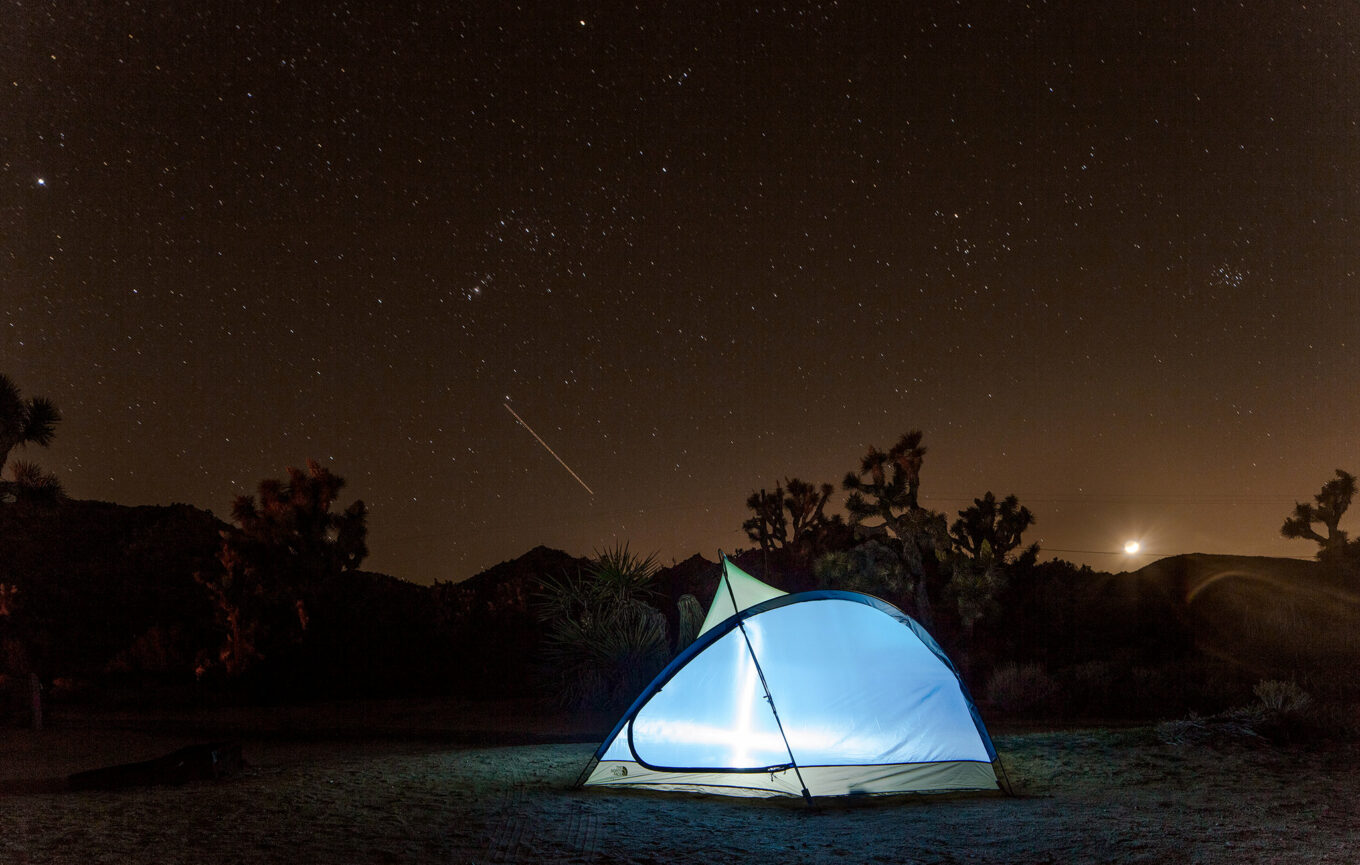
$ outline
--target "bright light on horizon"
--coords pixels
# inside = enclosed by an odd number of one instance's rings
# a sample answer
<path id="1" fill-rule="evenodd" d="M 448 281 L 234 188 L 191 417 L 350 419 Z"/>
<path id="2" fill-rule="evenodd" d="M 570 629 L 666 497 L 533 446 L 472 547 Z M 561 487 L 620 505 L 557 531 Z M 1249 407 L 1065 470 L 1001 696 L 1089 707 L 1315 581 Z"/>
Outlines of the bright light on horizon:
<path id="1" fill-rule="evenodd" d="M 1125 542 L 1124 547 L 1124 552 L 1129 555 L 1137 554 L 1141 548 L 1141 543 L 1136 540 L 1130 540 Z"/>

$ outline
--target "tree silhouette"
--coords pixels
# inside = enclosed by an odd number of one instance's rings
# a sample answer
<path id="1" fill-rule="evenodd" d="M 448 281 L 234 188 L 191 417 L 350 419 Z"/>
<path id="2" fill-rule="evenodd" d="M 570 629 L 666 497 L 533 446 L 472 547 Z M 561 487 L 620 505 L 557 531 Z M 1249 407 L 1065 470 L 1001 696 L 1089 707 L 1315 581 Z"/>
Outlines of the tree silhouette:
<path id="1" fill-rule="evenodd" d="M 258 498 L 240 495 L 233 504 L 232 517 L 237 525 L 224 530 L 218 556 L 219 569 L 196 575 L 214 604 L 225 638 L 216 660 L 229 676 L 237 676 L 278 648 L 303 639 L 318 598 L 343 571 L 356 569 L 367 555 L 366 505 L 357 500 L 340 514 L 330 511 L 345 481 L 310 459 L 306 471 L 289 466 L 287 482 L 267 478 L 258 485 Z"/>
<path id="2" fill-rule="evenodd" d="M 47 448 L 55 437 L 55 430 L 61 416 L 53 403 L 44 397 L 23 398 L 19 389 L 7 375 L 0 374 L 0 472 L 9 464 L 9 458 L 14 449 L 32 444 Z M 55 476 L 44 472 L 32 462 L 16 461 L 11 468 L 12 480 L 0 479 L 0 501 L 14 501 L 27 502 L 59 500 L 62 495 L 61 485 Z"/>
<path id="3" fill-rule="evenodd" d="M 783 509 L 784 491 L 782 486 L 777 486 L 773 492 L 762 490 L 751 493 L 745 505 L 755 513 L 741 525 L 749 539 L 759 544 L 760 548 L 766 552 L 782 547 L 787 540 L 787 525 Z"/>
<path id="4" fill-rule="evenodd" d="M 950 527 L 950 535 L 957 549 L 972 558 L 981 557 L 985 546 L 997 561 L 1004 562 L 1009 554 L 1020 546 L 1022 534 L 1034 524 L 1035 518 L 1028 508 L 1019 505 L 1016 495 L 1008 495 L 999 505 L 992 492 L 988 491 L 982 499 L 975 499 L 973 505 L 959 512 L 959 518 Z"/>
<path id="5" fill-rule="evenodd" d="M 861 525 L 865 518 L 880 517 L 889 530 L 902 513 L 909 513 L 920 509 L 918 498 L 921 468 L 927 449 L 922 445 L 923 433 L 919 430 L 913 430 L 904 434 L 892 449 L 884 453 L 872 445 L 862 459 L 859 471 L 848 473 L 843 482 L 844 488 L 852 493 L 846 504 L 853 525 Z"/>
<path id="6" fill-rule="evenodd" d="M 838 525 L 843 525 L 839 515 L 827 516 L 825 512 L 826 503 L 835 490 L 832 484 L 824 483 L 819 486 L 796 478 L 786 479 L 786 495 L 784 499 L 784 509 L 788 512 L 791 531 L 790 543 L 800 554 L 812 556 L 820 552 L 825 546 L 829 532 Z"/>
<path id="7" fill-rule="evenodd" d="M 768 552 L 787 547 L 801 556 L 813 557 L 825 549 L 829 534 L 836 526 L 844 526 L 839 515 L 827 516 L 825 506 L 835 488 L 830 484 L 817 485 L 795 478 L 787 478 L 784 485 L 777 485 L 772 493 L 763 489 L 748 496 L 747 505 L 754 513 L 742 526 L 751 540 L 759 544 L 762 550 Z"/>
<path id="8" fill-rule="evenodd" d="M 885 452 L 871 446 L 861 461 L 859 471 L 847 473 L 842 485 L 850 494 L 846 502 L 850 524 L 857 536 L 869 538 L 891 537 L 906 569 L 914 581 L 916 615 L 927 628 L 934 627 L 930 583 L 940 578 L 933 563 L 941 555 L 947 553 L 950 541 L 944 516 L 919 505 L 920 476 L 926 450 L 922 443 L 923 433 L 916 429 L 904 434 L 892 448 Z"/>
<path id="9" fill-rule="evenodd" d="M 1346 551 L 1348 534 L 1339 528 L 1340 521 L 1350 504 L 1356 492 L 1356 476 L 1337 468 L 1334 478 L 1324 483 L 1319 493 L 1314 496 L 1314 504 L 1296 503 L 1293 514 L 1287 518 L 1281 528 L 1281 534 L 1289 539 L 1304 538 L 1313 540 L 1319 544 L 1318 559 L 1337 557 Z M 1328 534 L 1324 535 L 1312 527 L 1314 523 L 1320 523 Z"/>
<path id="10" fill-rule="evenodd" d="M 965 639 L 971 641 L 976 621 L 996 611 L 998 598 L 1006 583 L 1006 561 L 1009 554 L 1020 546 L 1023 533 L 1036 521 L 1031 511 L 1020 505 L 1016 496 L 1010 495 L 998 504 L 992 492 L 988 492 L 971 506 L 958 512 L 959 517 L 950 528 L 950 536 L 953 542 L 953 553 L 950 557 L 951 575 L 949 587 L 956 604 Z M 1032 545 L 1026 555 L 1037 556 L 1037 545 Z"/>

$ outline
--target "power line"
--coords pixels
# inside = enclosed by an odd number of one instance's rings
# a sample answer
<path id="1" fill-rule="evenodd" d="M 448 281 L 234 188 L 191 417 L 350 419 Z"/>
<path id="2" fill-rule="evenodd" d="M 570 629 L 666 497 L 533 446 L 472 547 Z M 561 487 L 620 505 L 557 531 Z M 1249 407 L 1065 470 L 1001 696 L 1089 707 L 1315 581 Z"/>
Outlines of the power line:
<path id="1" fill-rule="evenodd" d="M 1074 549 L 1040 546 L 1040 550 L 1044 552 L 1115 556 L 1133 558 L 1140 557 L 1165 558 L 1183 554 L 1181 553 L 1153 552 L 1141 550 L 1135 553 L 1130 553 L 1120 550 L 1090 550 Z M 1258 553 L 1231 553 L 1235 556 L 1258 556 L 1272 558 L 1283 558 L 1312 561 L 1316 557 L 1310 556 L 1286 556 Z"/>
<path id="2" fill-rule="evenodd" d="M 1233 505 L 1291 505 L 1300 499 L 1296 496 L 1268 495 L 1243 495 L 1221 494 L 1203 495 L 1114 493 L 1046 494 L 1014 493 L 1022 503 L 1036 502 L 1051 503 L 1079 503 L 1084 502 L 1123 503 Z M 922 502 L 972 502 L 980 496 L 957 494 L 933 494 L 920 496 Z"/>

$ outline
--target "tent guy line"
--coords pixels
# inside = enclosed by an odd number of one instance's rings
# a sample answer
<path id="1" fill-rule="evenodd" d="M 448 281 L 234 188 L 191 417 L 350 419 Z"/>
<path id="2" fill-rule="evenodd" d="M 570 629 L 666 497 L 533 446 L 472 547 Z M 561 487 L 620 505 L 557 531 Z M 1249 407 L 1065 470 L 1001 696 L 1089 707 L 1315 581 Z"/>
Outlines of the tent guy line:
<path id="1" fill-rule="evenodd" d="M 507 402 L 502 404 L 516 420 L 519 424 L 523 426 L 554 459 L 593 497 L 593 491 L 552 449 L 514 410 Z"/>

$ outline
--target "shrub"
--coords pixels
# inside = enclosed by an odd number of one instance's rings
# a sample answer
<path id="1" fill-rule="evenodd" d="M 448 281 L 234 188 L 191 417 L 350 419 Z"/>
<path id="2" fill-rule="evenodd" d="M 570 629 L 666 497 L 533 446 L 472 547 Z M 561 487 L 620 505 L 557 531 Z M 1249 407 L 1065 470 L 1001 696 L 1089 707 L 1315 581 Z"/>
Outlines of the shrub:
<path id="1" fill-rule="evenodd" d="M 1312 703 L 1312 697 L 1295 683 L 1275 680 L 1263 680 L 1254 685 L 1253 692 L 1266 710 L 1277 713 L 1298 713 L 1308 708 Z"/>
<path id="2" fill-rule="evenodd" d="M 1158 724 L 1157 733 L 1168 744 L 1253 744 L 1257 745 L 1328 741 L 1353 738 L 1360 734 L 1360 713 L 1355 705 L 1339 703 L 1316 703 L 1309 694 L 1293 682 L 1262 680 L 1253 689 L 1258 702 L 1203 717 L 1192 712 L 1188 718 Z"/>
<path id="3" fill-rule="evenodd" d="M 1156 726 L 1157 735 L 1163 742 L 1173 745 L 1192 745 L 1259 744 L 1265 741 L 1260 731 L 1266 714 L 1259 706 L 1237 708 L 1208 716 L 1201 716 L 1192 711 L 1187 718 L 1162 722 Z"/>

